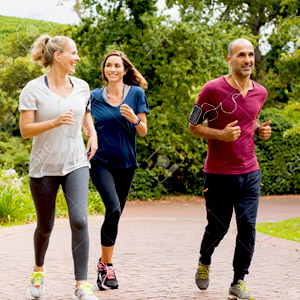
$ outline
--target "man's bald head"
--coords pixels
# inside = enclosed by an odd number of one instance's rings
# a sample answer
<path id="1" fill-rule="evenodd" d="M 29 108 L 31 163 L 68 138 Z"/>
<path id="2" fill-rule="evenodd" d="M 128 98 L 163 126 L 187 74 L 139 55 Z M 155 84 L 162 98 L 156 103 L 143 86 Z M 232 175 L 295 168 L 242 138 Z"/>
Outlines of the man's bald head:
<path id="1" fill-rule="evenodd" d="M 239 38 L 234 40 L 229 44 L 228 49 L 228 56 L 232 56 L 234 52 L 234 49 L 236 45 L 241 45 L 252 46 L 254 48 L 252 43 L 246 39 L 242 38 Z"/>

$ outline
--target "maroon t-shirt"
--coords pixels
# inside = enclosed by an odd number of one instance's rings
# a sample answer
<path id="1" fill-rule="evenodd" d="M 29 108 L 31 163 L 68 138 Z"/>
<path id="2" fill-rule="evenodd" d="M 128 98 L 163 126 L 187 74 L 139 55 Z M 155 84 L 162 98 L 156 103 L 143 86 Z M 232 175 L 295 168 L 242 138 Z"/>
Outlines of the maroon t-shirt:
<path id="1" fill-rule="evenodd" d="M 232 87 L 226 80 L 224 76 L 209 82 L 204 86 L 199 95 L 196 103 L 202 108 L 202 114 L 199 123 L 206 119 L 208 120 L 208 127 L 219 129 L 224 129 L 226 125 L 238 119 L 237 125 L 241 127 L 241 134 L 237 140 L 232 142 L 228 142 L 212 139 L 208 139 L 208 150 L 204 170 L 207 173 L 222 174 L 242 174 L 251 172 L 259 169 L 257 159 L 255 154 L 254 133 L 255 121 L 260 112 L 263 105 L 266 100 L 267 92 L 265 88 L 253 81 L 253 89 L 249 90 L 245 98 L 241 94 L 238 90 Z"/>

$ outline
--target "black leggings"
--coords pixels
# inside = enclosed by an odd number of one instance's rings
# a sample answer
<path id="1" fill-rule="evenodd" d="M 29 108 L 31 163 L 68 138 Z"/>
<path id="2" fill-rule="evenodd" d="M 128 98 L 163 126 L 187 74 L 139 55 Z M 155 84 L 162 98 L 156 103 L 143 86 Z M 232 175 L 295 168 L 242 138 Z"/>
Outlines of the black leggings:
<path id="1" fill-rule="evenodd" d="M 61 184 L 67 202 L 72 235 L 72 251 L 74 263 L 75 275 L 75 280 L 86 280 L 87 276 L 89 247 L 89 241 L 87 219 L 88 186 L 89 178 L 89 167 L 83 167 L 63 176 L 46 176 L 39 178 L 34 178 L 30 177 L 30 187 L 35 206 L 37 217 L 37 227 L 34 236 L 35 258 L 35 262 L 37 266 L 43 266 L 45 256 L 48 246 L 51 233 L 53 228 L 55 216 L 56 198 L 59 186 Z"/>
<path id="2" fill-rule="evenodd" d="M 91 178 L 102 199 L 106 209 L 104 221 L 101 230 L 101 245 L 108 247 L 113 246 L 116 240 L 118 229 L 118 223 L 126 202 L 130 189 L 135 172 L 135 167 L 120 169 L 115 169 L 107 167 L 93 160 L 91 164 Z"/>

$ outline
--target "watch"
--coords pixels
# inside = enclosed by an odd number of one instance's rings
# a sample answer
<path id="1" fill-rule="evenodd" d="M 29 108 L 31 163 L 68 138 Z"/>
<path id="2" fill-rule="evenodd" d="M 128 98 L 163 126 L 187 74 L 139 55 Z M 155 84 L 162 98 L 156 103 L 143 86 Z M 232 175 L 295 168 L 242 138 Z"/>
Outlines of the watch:
<path id="1" fill-rule="evenodd" d="M 138 119 L 137 122 L 134 124 L 132 125 L 137 126 L 140 124 L 141 120 L 142 119 L 138 116 L 137 115 Z"/>

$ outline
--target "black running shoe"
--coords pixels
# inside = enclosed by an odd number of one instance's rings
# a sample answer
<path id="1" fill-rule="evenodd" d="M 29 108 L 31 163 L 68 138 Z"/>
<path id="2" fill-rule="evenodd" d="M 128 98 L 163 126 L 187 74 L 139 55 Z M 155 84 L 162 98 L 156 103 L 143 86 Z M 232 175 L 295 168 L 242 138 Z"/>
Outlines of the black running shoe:
<path id="1" fill-rule="evenodd" d="M 100 261 L 98 261 L 96 266 L 96 270 L 98 274 L 97 279 L 97 285 L 100 290 L 113 289 L 117 289 L 118 287 L 118 281 L 116 277 L 114 269 L 112 265 L 107 265 L 107 263 L 104 263 Z"/>

